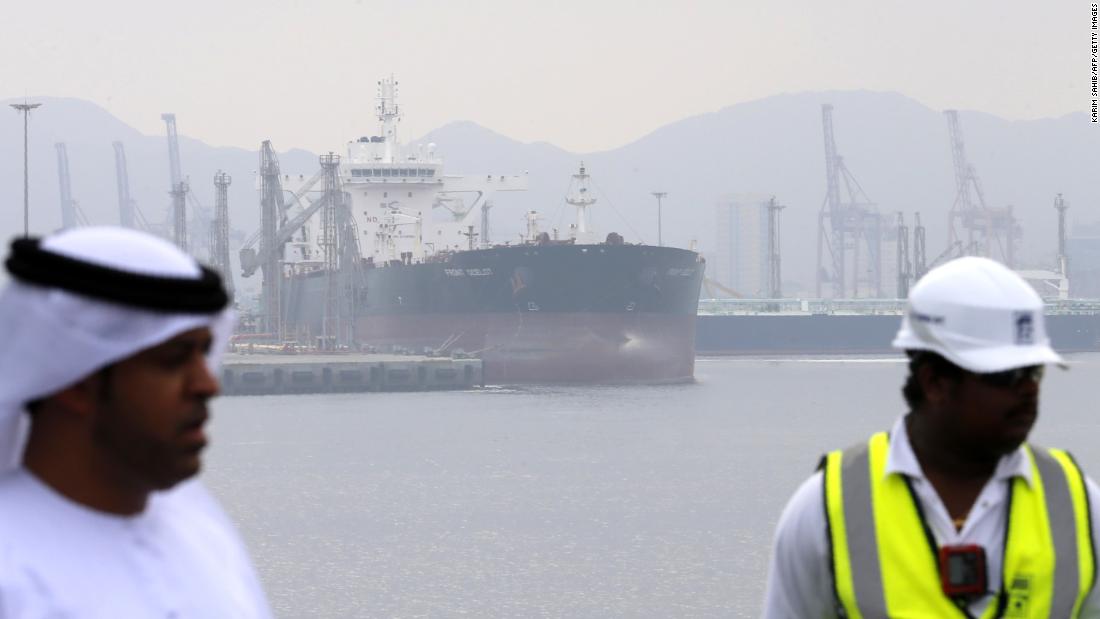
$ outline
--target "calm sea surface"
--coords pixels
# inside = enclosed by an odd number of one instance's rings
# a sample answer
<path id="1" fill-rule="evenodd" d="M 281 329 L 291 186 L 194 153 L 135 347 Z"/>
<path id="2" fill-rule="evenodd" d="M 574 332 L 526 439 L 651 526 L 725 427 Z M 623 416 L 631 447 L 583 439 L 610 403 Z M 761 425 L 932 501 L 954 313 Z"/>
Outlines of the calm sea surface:
<path id="1" fill-rule="evenodd" d="M 696 384 L 671 386 L 492 388 L 469 392 L 221 398 L 217 401 L 205 479 L 240 525 L 279 617 L 753 617 L 759 614 L 772 528 L 786 500 L 825 450 L 845 446 L 891 424 L 904 410 L 899 390 L 906 367 L 895 359 L 798 360 L 699 359 Z M 1092 475 L 1100 477 L 1099 354 L 1072 357 L 1072 370 L 1048 372 L 1035 442 L 1069 448 Z"/>

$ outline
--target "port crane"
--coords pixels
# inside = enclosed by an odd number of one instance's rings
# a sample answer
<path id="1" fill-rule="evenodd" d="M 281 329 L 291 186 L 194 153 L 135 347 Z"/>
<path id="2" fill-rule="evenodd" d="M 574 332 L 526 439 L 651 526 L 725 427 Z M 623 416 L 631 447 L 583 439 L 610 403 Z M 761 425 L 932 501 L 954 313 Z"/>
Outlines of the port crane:
<path id="1" fill-rule="evenodd" d="M 77 201 L 73 199 L 71 189 L 71 182 L 66 144 L 58 141 L 55 145 L 57 155 L 60 202 L 62 217 L 62 227 L 67 229 L 79 226 L 86 226 L 88 221 Z"/>
<path id="2" fill-rule="evenodd" d="M 882 218 L 876 206 L 867 196 L 838 153 L 833 130 L 833 105 L 823 104 L 822 113 L 827 184 L 826 196 L 819 214 L 817 256 L 816 293 L 820 299 L 824 283 L 830 283 L 833 298 L 856 298 L 862 295 L 882 297 L 881 264 Z M 861 252 L 867 253 L 864 266 Z"/>
<path id="3" fill-rule="evenodd" d="M 991 207 L 987 205 L 983 189 L 974 167 L 967 158 L 963 133 L 956 110 L 945 110 L 952 153 L 956 190 L 955 198 L 948 216 L 948 246 L 944 253 L 952 258 L 962 255 L 979 255 L 999 260 L 1011 268 L 1015 268 L 1016 244 L 1023 234 L 1011 207 Z"/>

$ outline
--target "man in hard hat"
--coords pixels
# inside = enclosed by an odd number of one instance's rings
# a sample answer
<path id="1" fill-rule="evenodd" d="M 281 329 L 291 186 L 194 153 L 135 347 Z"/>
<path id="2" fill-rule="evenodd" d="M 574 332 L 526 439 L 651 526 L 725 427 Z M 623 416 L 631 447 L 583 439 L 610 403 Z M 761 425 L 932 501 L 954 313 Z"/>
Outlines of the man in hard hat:
<path id="1" fill-rule="evenodd" d="M 1037 417 L 1039 386 L 1046 365 L 1063 363 L 1045 336 L 1042 300 L 1018 275 L 992 260 L 967 256 L 928 272 L 914 287 L 894 346 L 908 352 L 910 374 L 903 391 L 910 410 L 888 432 L 824 457 L 818 471 L 797 490 L 780 517 L 768 579 L 764 616 L 770 618 L 881 617 L 1100 617 L 1100 596 L 1094 592 L 1097 573 L 1094 531 L 1100 511 L 1100 491 L 1066 452 L 1029 445 L 1026 440 Z"/>
<path id="2" fill-rule="evenodd" d="M 225 515 L 195 477 L 206 441 L 207 401 L 219 391 L 212 370 L 233 318 L 220 277 L 162 239 L 122 228 L 81 228 L 43 238 L 15 240 L 6 265 L 13 279 L 0 293 L 0 543 L 0 617 L 85 617 L 108 618 L 167 617 L 270 617 L 270 611 L 246 551 Z"/>

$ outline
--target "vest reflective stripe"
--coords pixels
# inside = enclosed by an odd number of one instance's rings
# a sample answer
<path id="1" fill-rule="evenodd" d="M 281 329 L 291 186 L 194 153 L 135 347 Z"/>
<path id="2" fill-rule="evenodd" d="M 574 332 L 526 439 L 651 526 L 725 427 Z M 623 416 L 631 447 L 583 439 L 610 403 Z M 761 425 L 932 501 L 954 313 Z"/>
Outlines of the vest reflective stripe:
<path id="1" fill-rule="evenodd" d="M 860 600 L 860 608 L 848 607 L 848 618 L 886 616 L 886 608 L 875 536 L 858 533 L 874 530 L 875 522 L 872 501 L 872 487 L 868 444 L 860 444 L 843 451 L 835 451 L 828 455 L 825 467 L 825 492 L 833 550 L 835 590 L 840 600 Z M 859 578 L 855 578 L 850 565 L 860 565 Z M 849 531 L 856 533 L 852 538 L 847 535 Z"/>
<path id="2" fill-rule="evenodd" d="M 1055 579 L 1051 616 L 1077 616 L 1084 598 L 1076 593 L 1091 591 L 1095 583 L 1096 568 L 1091 526 L 1091 518 L 1084 476 L 1066 451 L 1054 449 L 1029 448 L 1028 452 L 1032 455 L 1033 463 L 1042 480 L 1055 557 Z"/>
<path id="3" fill-rule="evenodd" d="M 1055 460 L 1053 456 L 1040 449 L 1032 451 L 1034 467 L 1038 470 L 1047 507 L 1047 516 L 1052 539 L 1052 544 L 1055 549 L 1055 572 L 1053 597 L 1050 615 L 1054 617 L 1066 617 L 1073 616 L 1075 605 L 1076 592 L 1079 586 L 1078 569 L 1078 551 L 1076 541 L 1076 526 L 1069 480 L 1061 472 L 1061 464 Z"/>
<path id="4" fill-rule="evenodd" d="M 842 616 L 854 618 L 909 617 L 966 617 L 955 603 L 941 593 L 935 549 L 930 547 L 922 516 L 903 475 L 885 475 L 889 438 L 882 432 L 863 444 L 828 454 L 823 463 L 825 509 L 829 531 L 835 593 Z M 1025 448 L 1032 465 L 1032 485 L 1020 477 L 1013 480 L 1010 490 L 1010 519 L 1006 539 L 1003 575 L 990 575 L 990 588 L 1005 587 L 1005 597 L 990 602 L 982 617 L 991 618 L 1002 612 L 1005 617 L 1076 617 L 1087 593 L 1092 589 L 1096 573 L 1087 493 L 1082 473 L 1065 451 Z"/>

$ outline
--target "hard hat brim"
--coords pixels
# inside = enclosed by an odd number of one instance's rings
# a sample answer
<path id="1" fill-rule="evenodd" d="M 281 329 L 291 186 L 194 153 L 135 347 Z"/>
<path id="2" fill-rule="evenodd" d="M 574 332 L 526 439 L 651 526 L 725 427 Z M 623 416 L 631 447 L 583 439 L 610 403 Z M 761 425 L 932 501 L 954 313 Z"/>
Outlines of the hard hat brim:
<path id="1" fill-rule="evenodd" d="M 1055 365 L 1063 369 L 1069 368 L 1064 359 L 1047 343 L 1024 346 L 1014 345 L 961 351 L 951 351 L 944 347 L 896 341 L 894 346 L 908 350 L 925 350 L 939 354 L 957 366 L 974 373 L 991 373 L 1037 365 Z"/>

